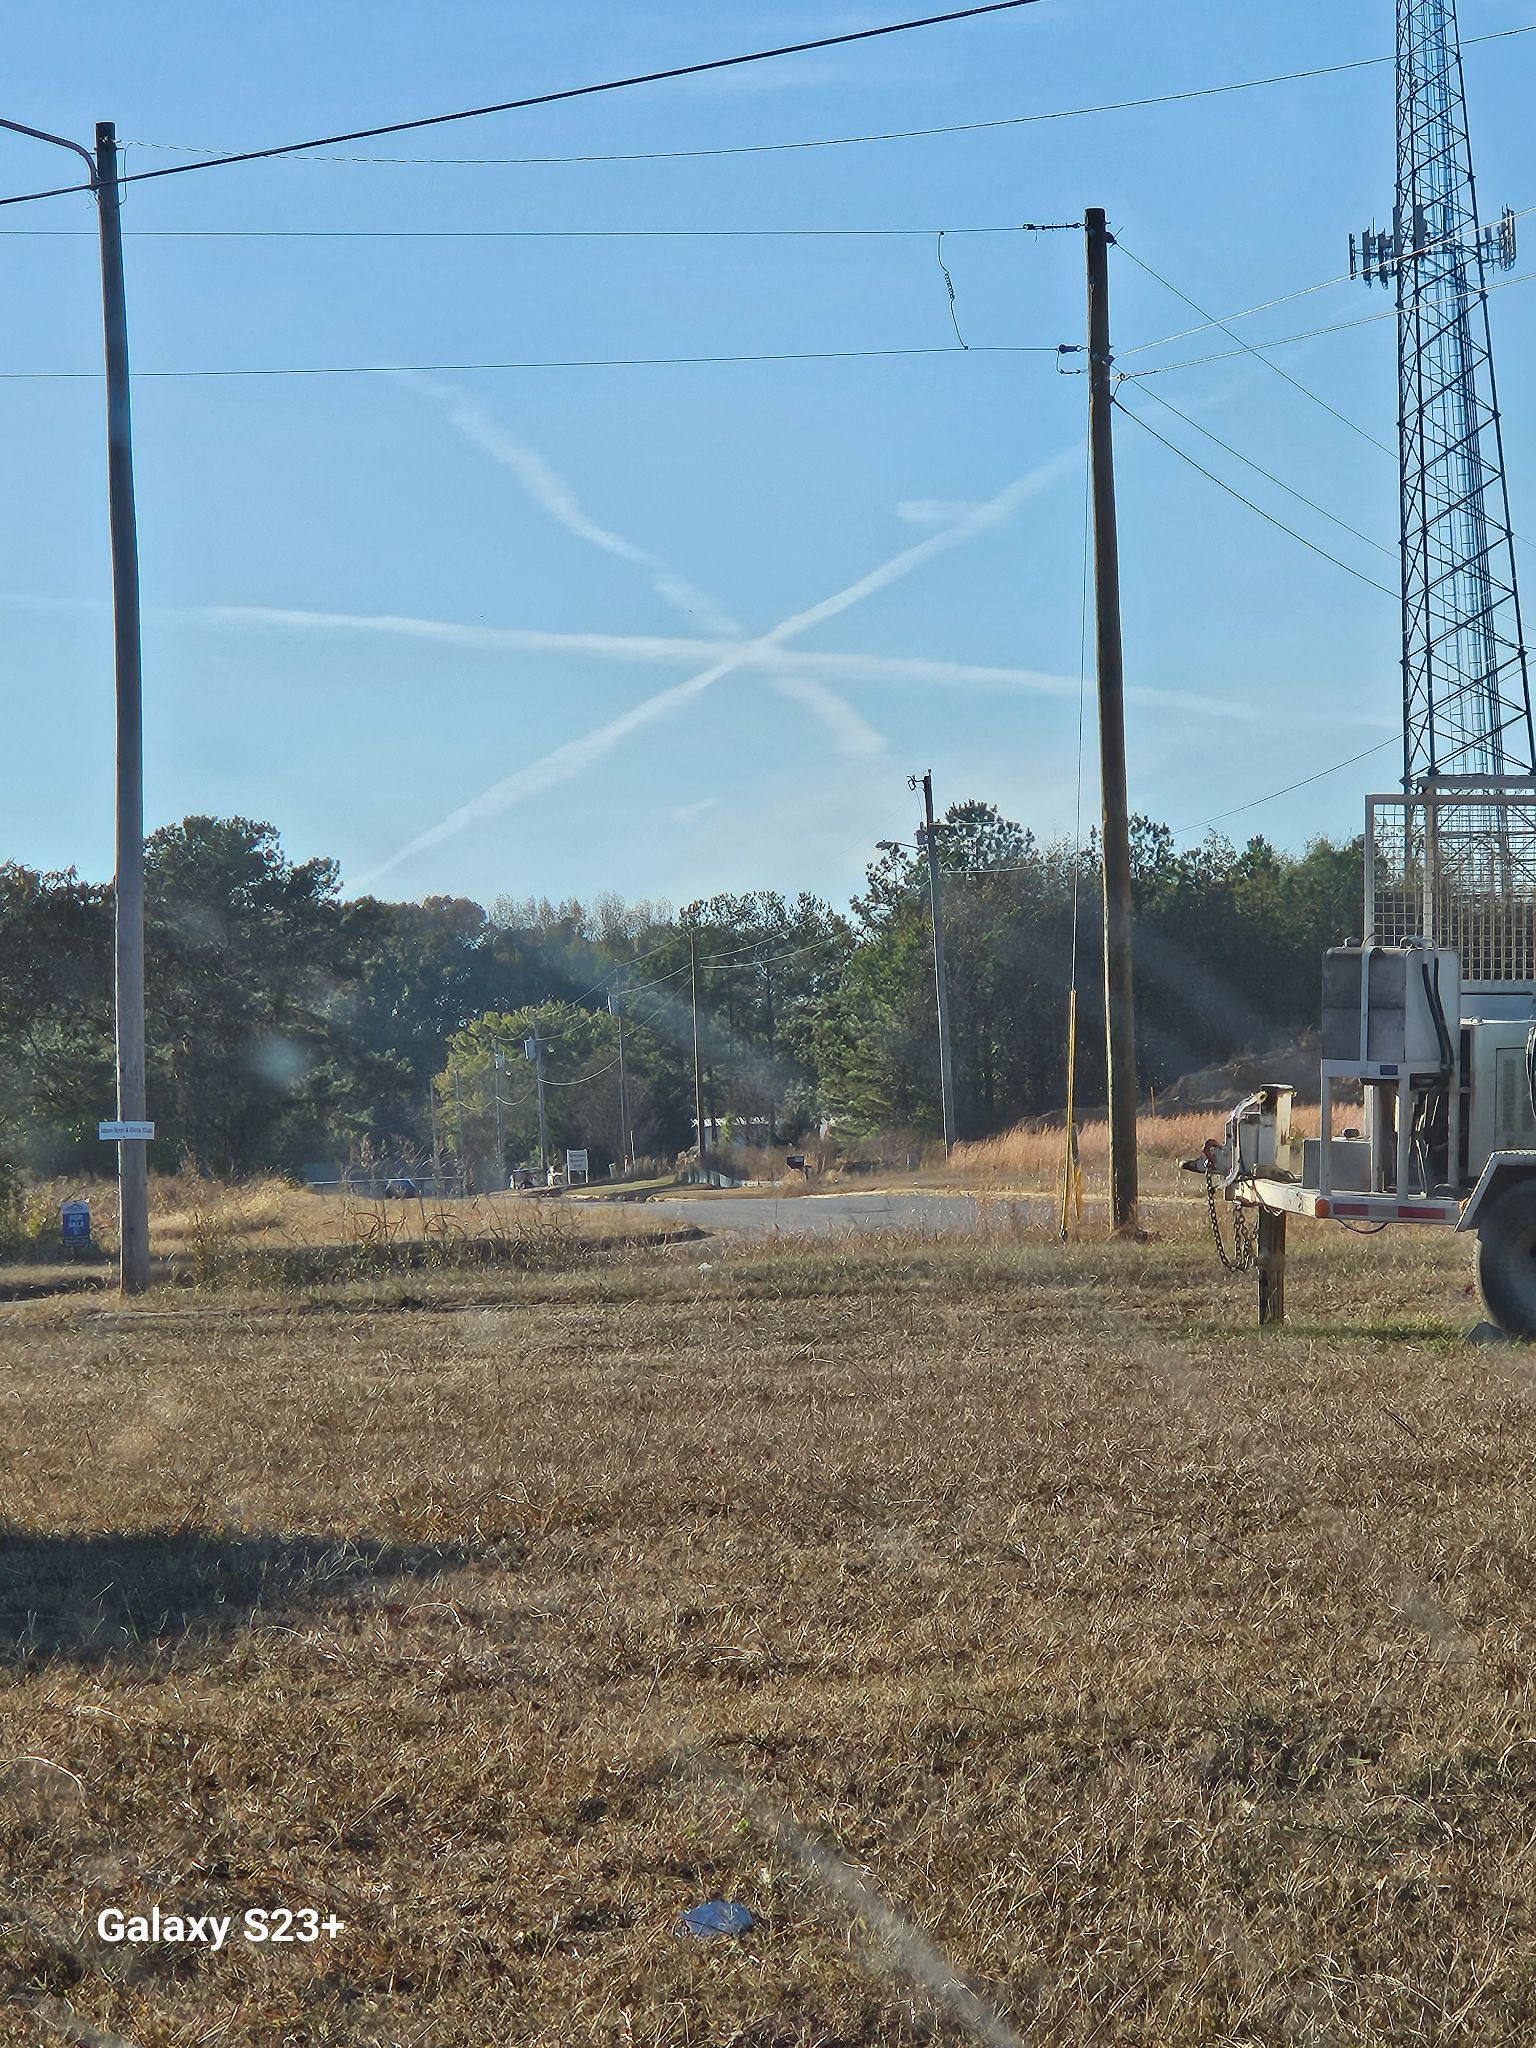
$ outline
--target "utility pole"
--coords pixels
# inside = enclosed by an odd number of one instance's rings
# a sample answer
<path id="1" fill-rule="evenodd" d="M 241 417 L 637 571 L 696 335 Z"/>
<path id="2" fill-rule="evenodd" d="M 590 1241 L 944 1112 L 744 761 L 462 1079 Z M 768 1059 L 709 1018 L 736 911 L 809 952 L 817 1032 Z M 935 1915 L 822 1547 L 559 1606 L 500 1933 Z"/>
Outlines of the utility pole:
<path id="1" fill-rule="evenodd" d="M 455 1064 L 452 1070 L 456 1123 L 456 1141 L 457 1161 L 461 1195 L 468 1196 L 463 1115 L 459 1069 Z"/>
<path id="2" fill-rule="evenodd" d="M 689 937 L 693 1032 L 693 1060 L 696 1124 L 698 1137 L 699 1167 L 702 1176 L 706 1144 L 704 1116 L 704 1094 L 700 1044 L 699 990 L 697 943 L 696 932 L 690 928 Z"/>
<path id="3" fill-rule="evenodd" d="M 496 1135 L 498 1188 L 505 1188 L 507 1183 L 504 1110 L 500 1090 L 500 1079 L 505 1067 L 505 1052 L 498 1043 L 493 1049 L 492 1078 L 494 1101 Z"/>
<path id="4" fill-rule="evenodd" d="M 547 1184 L 549 1169 L 549 1145 L 546 1107 L 544 1054 L 546 1045 L 538 1035 L 536 1026 L 534 1035 L 524 1041 L 524 1056 L 535 1063 L 537 1090 L 540 1154 L 540 1165 Z"/>
<path id="5" fill-rule="evenodd" d="M 940 871 L 930 770 L 920 778 L 909 776 L 909 789 L 923 789 L 925 808 L 923 835 L 929 874 L 939 1050 L 942 1122 L 946 1161 L 950 1159 L 956 1139 L 955 1098 L 942 918 Z"/>
<path id="6" fill-rule="evenodd" d="M 625 1170 L 632 1170 L 634 1165 L 633 1139 L 628 1104 L 622 996 L 622 988 L 608 995 L 609 1012 L 617 1019 L 618 1035 L 618 1056 L 621 1162 Z"/>
<path id="7" fill-rule="evenodd" d="M 0 119 L 1 129 L 69 150 L 86 164 L 89 189 L 96 199 L 100 245 L 108 439 L 109 522 L 114 592 L 114 654 L 117 722 L 114 1000 L 118 1121 L 145 1120 L 144 938 L 141 672 L 138 567 L 133 487 L 127 332 L 115 131 L 112 123 L 97 123 L 95 153 L 77 142 L 15 121 Z M 147 1161 L 144 1140 L 119 1141 L 120 1287 L 124 1294 L 142 1292 L 149 1280 Z"/>
<path id="8" fill-rule="evenodd" d="M 113 581 L 116 718 L 115 1016 L 118 1119 L 139 1122 L 146 1117 L 142 727 L 142 685 L 138 562 L 133 478 L 127 329 L 115 128 L 105 121 L 96 126 L 96 194 L 99 218 L 107 408 L 109 515 Z M 120 1285 L 123 1294 L 140 1293 L 149 1283 L 149 1253 L 146 1144 L 141 1140 L 119 1143 Z"/>
<path id="9" fill-rule="evenodd" d="M 1132 903 L 1124 724 L 1123 667 L 1112 433 L 1113 390 L 1108 291 L 1108 231 L 1104 210 L 1090 207 L 1085 213 L 1089 331 L 1089 418 L 1096 595 L 1096 635 L 1102 813 L 1106 1012 L 1112 1225 L 1119 1232 L 1138 1227 L 1137 1092 L 1132 957 Z"/>

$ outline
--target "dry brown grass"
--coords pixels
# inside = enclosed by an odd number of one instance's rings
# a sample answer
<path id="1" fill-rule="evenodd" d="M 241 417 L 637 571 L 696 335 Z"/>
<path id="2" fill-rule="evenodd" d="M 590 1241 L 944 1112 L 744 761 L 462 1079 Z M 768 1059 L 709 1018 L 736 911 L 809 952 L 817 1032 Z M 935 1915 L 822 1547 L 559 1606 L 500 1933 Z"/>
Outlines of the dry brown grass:
<path id="1" fill-rule="evenodd" d="M 1061 1174 L 1065 1139 L 1064 1130 L 1021 1124 L 992 1138 L 960 1144 L 955 1148 L 954 1165 L 959 1172 L 1032 1179 Z M 1217 1112 L 1198 1112 L 1165 1117 L 1141 1116 L 1138 1125 L 1138 1150 L 1147 1161 L 1173 1161 L 1198 1154 L 1206 1139 L 1221 1136 L 1225 1119 Z M 1085 1170 L 1108 1170 L 1108 1124 L 1101 1119 L 1082 1125 L 1079 1130 L 1079 1156 Z M 1317 1106 L 1296 1104 L 1292 1113 L 1292 1129 L 1315 1136 L 1318 1126 Z"/>
<path id="2" fill-rule="evenodd" d="M 1194 1207 L 1161 1212 L 1151 1244 L 1010 1239 L 678 1246 L 533 1273 L 435 1281 L 411 1311 L 359 1290 L 218 1300 L 162 1291 L 131 1312 L 54 1302 L 0 1310 L 6 1516 L 0 1587 L 1 1973 L 17 2040 L 62 2040 L 76 2021 L 145 2048 L 546 2044 L 548 2048 L 895 2048 L 930 2040 L 1122 2047 L 1522 2042 L 1536 2029 L 1532 1974 L 1532 1406 L 1523 1360 L 1458 1341 L 1473 1313 L 1461 1244 L 1424 1233 L 1295 1235 L 1290 1329 L 1256 1334 L 1247 1293 L 1219 1283 Z M 334 1947 L 126 1956 L 90 1932 L 105 1902 L 224 1913 L 263 1903 L 331 1905 L 349 1925 Z M 759 1924 L 743 1942 L 693 1943 L 675 1933 L 679 1909 L 713 1895 L 746 1901 Z"/>

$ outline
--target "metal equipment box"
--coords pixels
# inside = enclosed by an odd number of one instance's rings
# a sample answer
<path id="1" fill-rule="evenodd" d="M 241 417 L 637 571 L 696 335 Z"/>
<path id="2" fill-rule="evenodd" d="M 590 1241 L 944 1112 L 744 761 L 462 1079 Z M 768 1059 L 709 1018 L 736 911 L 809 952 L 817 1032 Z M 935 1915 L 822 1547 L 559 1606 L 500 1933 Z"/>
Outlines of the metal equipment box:
<path id="1" fill-rule="evenodd" d="M 1454 1064 L 1454 1035 L 1460 1012 L 1460 974 L 1455 953 L 1427 946 L 1365 946 L 1330 948 L 1323 962 L 1322 1055 L 1325 1063 L 1393 1066 L 1434 1070 Z"/>
<path id="2" fill-rule="evenodd" d="M 1524 1151 L 1536 1149 L 1536 1116 L 1533 1112 L 1526 1049 L 1531 1026 L 1528 1020 L 1472 1018 L 1464 1025 L 1464 1039 L 1467 1049 L 1465 1082 L 1468 1092 L 1466 1177 L 1474 1182 L 1493 1153 L 1507 1150 Z"/>
<path id="3" fill-rule="evenodd" d="M 1330 1190 L 1346 1192 L 1368 1191 L 1372 1184 L 1372 1166 L 1371 1147 L 1365 1139 L 1333 1138 L 1330 1147 Z M 1302 1142 L 1302 1185 L 1313 1188 L 1320 1186 L 1320 1139 L 1307 1137 Z"/>

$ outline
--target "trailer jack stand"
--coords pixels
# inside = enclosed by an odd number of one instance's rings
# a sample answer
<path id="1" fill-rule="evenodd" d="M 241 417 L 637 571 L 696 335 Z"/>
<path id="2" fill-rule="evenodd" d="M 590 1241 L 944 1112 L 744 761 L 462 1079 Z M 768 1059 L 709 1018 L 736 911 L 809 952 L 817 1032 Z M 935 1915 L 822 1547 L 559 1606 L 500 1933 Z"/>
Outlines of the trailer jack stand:
<path id="1" fill-rule="evenodd" d="M 1273 1211 L 1262 1206 L 1258 1209 L 1255 1266 L 1257 1289 L 1257 1314 L 1260 1327 L 1278 1327 L 1284 1324 L 1284 1290 L 1287 1216 L 1284 1211 Z"/>

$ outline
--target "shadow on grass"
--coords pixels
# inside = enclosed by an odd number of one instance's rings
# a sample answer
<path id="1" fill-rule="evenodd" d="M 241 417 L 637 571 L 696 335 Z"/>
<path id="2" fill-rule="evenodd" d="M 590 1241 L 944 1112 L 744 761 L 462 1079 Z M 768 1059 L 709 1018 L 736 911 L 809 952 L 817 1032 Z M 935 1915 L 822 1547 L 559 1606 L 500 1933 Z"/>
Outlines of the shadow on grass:
<path id="1" fill-rule="evenodd" d="M 1468 1345 L 1473 1323 L 1471 1317 L 1453 1324 L 1409 1317 L 1396 1318 L 1388 1317 L 1366 1321 L 1340 1319 L 1316 1322 L 1288 1317 L 1283 1330 L 1296 1338 L 1323 1339 L 1336 1343 L 1351 1342 L 1459 1350 Z"/>
<path id="2" fill-rule="evenodd" d="M 0 1667 L 63 1657 L 79 1663 L 156 1663 L 244 1628 L 298 1624 L 329 1606 L 353 1606 L 403 1577 L 430 1581 L 469 1562 L 468 1553 L 453 1545 L 396 1546 L 359 1538 L 320 1535 L 220 1534 L 196 1528 L 131 1533 L 48 1535 L 0 1525 Z"/>
<path id="3" fill-rule="evenodd" d="M 519 1235 L 450 1234 L 426 1239 L 373 1239 L 348 1243 L 214 1246 L 198 1252 L 174 1254 L 163 1263 L 172 1281 L 190 1285 L 227 1282 L 281 1289 L 417 1274 L 455 1274 L 500 1269 L 528 1272 L 568 1271 L 608 1255 L 663 1243 L 699 1239 L 708 1234 L 696 1226 L 681 1225 L 666 1231 L 590 1233 L 559 1225 Z"/>

